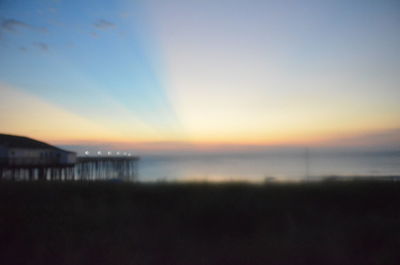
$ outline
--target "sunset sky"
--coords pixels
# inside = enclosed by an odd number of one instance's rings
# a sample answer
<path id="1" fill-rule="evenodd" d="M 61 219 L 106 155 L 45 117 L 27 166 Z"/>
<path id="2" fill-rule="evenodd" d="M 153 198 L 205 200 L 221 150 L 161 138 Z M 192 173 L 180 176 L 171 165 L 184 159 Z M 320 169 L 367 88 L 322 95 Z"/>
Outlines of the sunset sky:
<path id="1" fill-rule="evenodd" d="M 59 145 L 89 145 L 106 146 L 112 149 L 161 150 L 233 148 L 237 146 L 315 146 L 324 145 L 400 147 L 400 2 L 396 0 L 325 1 L 255 0 L 145 0 L 140 1 L 16 0 L 1 0 L 0 5 L 0 132 L 27 136 Z"/>

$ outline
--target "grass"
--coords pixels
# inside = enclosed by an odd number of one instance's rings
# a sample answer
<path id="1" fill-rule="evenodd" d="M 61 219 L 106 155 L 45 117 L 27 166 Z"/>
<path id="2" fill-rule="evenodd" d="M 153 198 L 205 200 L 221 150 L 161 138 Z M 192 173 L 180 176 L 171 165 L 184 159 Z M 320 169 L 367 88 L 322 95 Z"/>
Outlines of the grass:
<path id="1" fill-rule="evenodd" d="M 94 182 L 58 182 L 0 182 L 0 264 L 172 264 L 320 264 L 399 264 L 400 228 L 400 182 L 355 181 L 322 183 L 253 185 L 247 184 L 137 184 Z"/>

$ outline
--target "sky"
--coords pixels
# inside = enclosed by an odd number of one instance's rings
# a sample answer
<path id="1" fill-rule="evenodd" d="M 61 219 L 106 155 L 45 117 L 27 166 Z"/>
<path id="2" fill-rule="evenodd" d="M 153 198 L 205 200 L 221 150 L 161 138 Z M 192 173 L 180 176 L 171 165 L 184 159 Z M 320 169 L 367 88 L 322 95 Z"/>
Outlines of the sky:
<path id="1" fill-rule="evenodd" d="M 400 2 L 395 0 L 334 0 L 319 1 L 315 0 L 191 0 L 92 1 L 64 0 L 0 0 L 0 132 L 27 136 L 59 145 L 104 147 L 109 149 L 148 152 L 191 150 L 225 150 L 257 148 L 267 146 L 361 146 L 377 148 L 400 148 Z"/>

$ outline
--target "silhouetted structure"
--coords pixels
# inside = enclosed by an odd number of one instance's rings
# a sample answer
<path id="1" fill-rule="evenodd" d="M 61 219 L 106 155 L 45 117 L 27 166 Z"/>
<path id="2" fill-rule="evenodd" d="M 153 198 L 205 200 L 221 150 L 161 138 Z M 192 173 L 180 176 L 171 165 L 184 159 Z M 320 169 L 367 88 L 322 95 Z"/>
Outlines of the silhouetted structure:
<path id="1" fill-rule="evenodd" d="M 123 180 L 134 180 L 136 173 L 136 167 L 137 157 L 77 157 L 76 153 L 64 150 L 30 138 L 4 134 L 0 134 L 0 179 L 19 180 L 83 180 L 110 179 L 117 178 Z"/>
<path id="2" fill-rule="evenodd" d="M 137 175 L 136 171 L 137 167 L 136 163 L 139 159 L 137 157 L 123 156 L 86 156 L 82 157 L 78 157 L 76 165 L 76 174 L 79 179 L 88 180 L 103 179 L 118 179 L 123 180 L 130 181 L 134 180 Z"/>

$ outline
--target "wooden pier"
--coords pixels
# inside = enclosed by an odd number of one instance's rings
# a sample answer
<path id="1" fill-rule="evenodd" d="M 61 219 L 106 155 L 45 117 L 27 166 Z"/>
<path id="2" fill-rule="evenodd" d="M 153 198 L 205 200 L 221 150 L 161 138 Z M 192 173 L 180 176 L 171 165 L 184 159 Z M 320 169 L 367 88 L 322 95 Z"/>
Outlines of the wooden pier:
<path id="1" fill-rule="evenodd" d="M 97 156 L 87 156 L 83 157 L 78 157 L 77 162 L 75 166 L 75 173 L 78 179 L 87 180 L 97 180 L 116 179 L 126 181 L 134 181 L 137 176 L 137 165 L 138 157 L 125 156 L 121 157 L 115 157 L 105 156 L 101 157 Z"/>
<path id="2" fill-rule="evenodd" d="M 107 180 L 116 179 L 126 181 L 134 181 L 137 177 L 137 165 L 138 157 L 132 156 L 128 153 L 121 155 L 117 152 L 115 156 L 110 155 L 106 156 L 83 156 L 77 157 L 77 153 L 68 151 L 28 137 L 4 134 L 0 134 L 0 180 L 39 180 L 43 181 L 48 180 Z"/>
<path id="3" fill-rule="evenodd" d="M 0 159 L 0 180 L 57 180 L 61 181 L 74 180 L 109 180 L 134 181 L 137 177 L 137 163 L 139 159 L 138 157 L 125 156 L 86 156 L 84 157 L 77 157 L 75 164 L 62 164 L 62 165 L 55 163 L 38 163 L 38 161 L 23 161 L 19 159 L 8 160 L 4 159 Z"/>

